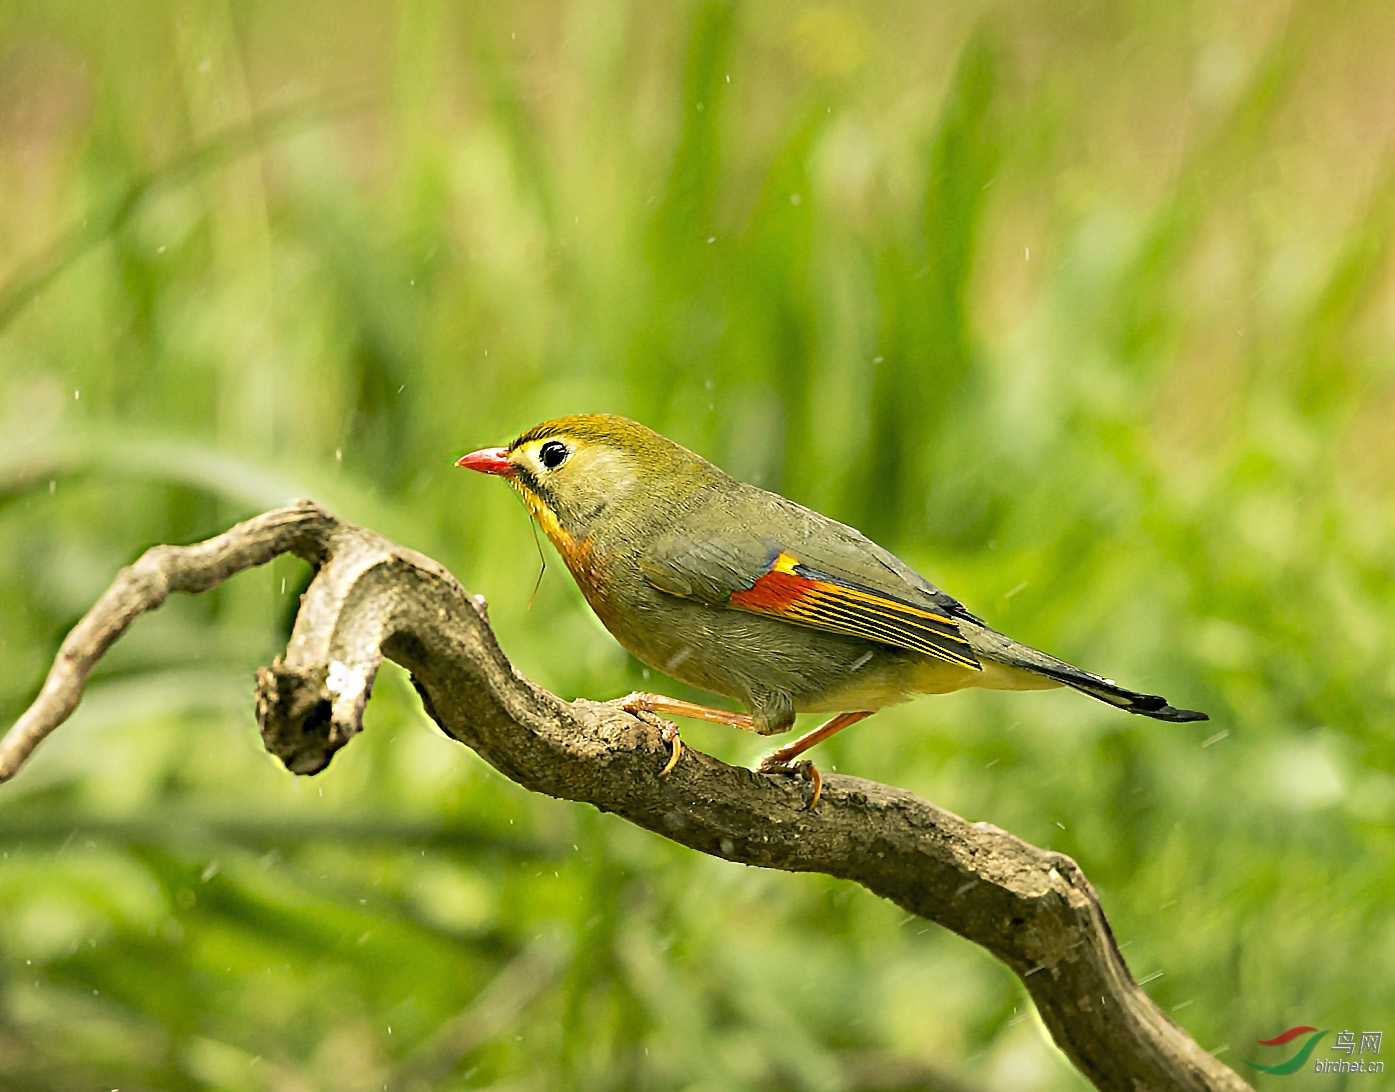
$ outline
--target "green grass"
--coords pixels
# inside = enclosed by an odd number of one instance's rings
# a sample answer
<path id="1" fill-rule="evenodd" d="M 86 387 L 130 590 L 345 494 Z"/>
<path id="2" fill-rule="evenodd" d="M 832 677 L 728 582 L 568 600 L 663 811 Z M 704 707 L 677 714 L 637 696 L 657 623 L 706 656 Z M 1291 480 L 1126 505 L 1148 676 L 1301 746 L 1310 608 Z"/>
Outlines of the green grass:
<path id="1" fill-rule="evenodd" d="M 25 707 L 63 635 L 122 565 L 151 543 L 200 539 L 253 512 L 305 495 L 439 559 L 488 600 L 501 644 L 521 670 L 565 696 L 617 696 L 647 679 L 596 623 L 554 557 L 529 608 L 538 562 L 525 513 L 498 484 L 451 471 L 452 458 L 564 411 L 631 413 L 740 475 L 859 526 L 1012 635 L 1214 718 L 1207 726 L 1141 723 L 1071 694 L 962 694 L 891 709 L 823 747 L 823 764 L 894 783 L 1075 857 L 1096 885 L 1135 975 L 1200 1043 L 1234 1065 L 1294 1023 L 1378 1031 L 1395 1007 L 1395 659 L 1395 444 L 1395 145 L 1387 71 L 1395 30 L 1385 6 L 1368 0 L 1340 8 L 1126 4 L 1097 9 L 746 5 L 0 5 L 0 549 L 0 723 Z M 1085 1088 L 1039 1027 L 1018 981 L 975 948 L 832 879 L 762 873 L 696 856 L 585 808 L 531 797 L 434 732 L 399 673 L 384 672 L 362 736 L 318 778 L 295 781 L 260 751 L 252 718 L 250 672 L 281 646 L 305 571 L 287 560 L 141 621 L 105 661 L 83 707 L 0 797 L 0 1089 L 878 1088 L 899 1072 L 1017 1091 Z M 732 761 L 751 762 L 761 743 L 715 726 L 691 725 L 684 738 Z"/>

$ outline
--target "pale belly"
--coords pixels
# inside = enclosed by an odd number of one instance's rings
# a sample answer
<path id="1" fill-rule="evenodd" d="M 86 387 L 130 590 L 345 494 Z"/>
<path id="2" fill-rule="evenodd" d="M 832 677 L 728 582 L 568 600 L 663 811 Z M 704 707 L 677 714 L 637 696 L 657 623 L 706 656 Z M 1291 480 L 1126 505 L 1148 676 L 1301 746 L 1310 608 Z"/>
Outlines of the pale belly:
<path id="1" fill-rule="evenodd" d="M 980 671 L 926 657 L 904 660 L 897 656 L 889 663 L 878 665 L 874 656 L 861 672 L 854 672 L 843 686 L 810 700 L 795 702 L 797 712 L 826 713 L 879 709 L 924 694 L 941 694 L 972 687 L 1000 690 L 1036 690 L 1056 688 L 1063 685 L 1042 675 L 984 659 Z"/>

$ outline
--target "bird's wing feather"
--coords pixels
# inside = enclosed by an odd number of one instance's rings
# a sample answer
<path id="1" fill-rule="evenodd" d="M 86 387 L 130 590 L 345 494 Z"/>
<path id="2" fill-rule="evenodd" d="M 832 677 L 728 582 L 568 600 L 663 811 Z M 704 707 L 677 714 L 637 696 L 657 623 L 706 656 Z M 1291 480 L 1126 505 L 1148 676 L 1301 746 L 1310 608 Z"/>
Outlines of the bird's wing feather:
<path id="1" fill-rule="evenodd" d="M 674 532 L 653 543 L 639 563 L 646 579 L 658 590 L 711 605 L 781 618 L 791 623 L 879 642 L 975 669 L 981 667 L 948 604 L 958 605 L 893 557 L 851 529 L 828 519 L 817 536 L 795 533 L 781 541 L 726 529 L 714 533 Z"/>

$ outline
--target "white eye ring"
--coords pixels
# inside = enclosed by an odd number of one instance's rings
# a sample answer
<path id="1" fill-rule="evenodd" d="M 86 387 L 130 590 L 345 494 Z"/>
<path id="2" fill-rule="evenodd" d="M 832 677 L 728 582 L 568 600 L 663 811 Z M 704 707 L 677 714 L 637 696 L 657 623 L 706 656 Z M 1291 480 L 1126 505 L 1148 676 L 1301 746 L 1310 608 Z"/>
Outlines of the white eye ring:
<path id="1" fill-rule="evenodd" d="M 559 440 L 552 439 L 542 444 L 538 450 L 538 458 L 543 467 L 549 470 L 554 470 L 565 462 L 571 453 L 567 446 Z"/>

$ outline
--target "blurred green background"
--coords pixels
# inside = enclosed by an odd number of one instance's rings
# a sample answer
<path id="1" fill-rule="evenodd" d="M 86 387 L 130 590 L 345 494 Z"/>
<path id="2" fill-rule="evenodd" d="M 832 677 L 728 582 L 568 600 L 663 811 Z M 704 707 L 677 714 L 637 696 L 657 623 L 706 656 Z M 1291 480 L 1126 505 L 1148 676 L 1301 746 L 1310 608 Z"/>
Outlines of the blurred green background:
<path id="1" fill-rule="evenodd" d="M 1131 968 L 1163 1009 L 1230 1065 L 1279 1059 L 1253 1042 L 1295 1024 L 1385 1032 L 1385 1065 L 1395 1064 L 1395 645 L 1395 252 L 1395 8 L 1388 3 L 852 4 L 42 3 L 0 2 L 0 724 L 31 700 L 62 637 L 121 567 L 151 543 L 192 541 L 300 495 L 438 558 L 489 601 L 500 641 L 521 671 L 564 696 L 613 697 L 652 680 L 603 632 L 554 557 L 529 608 L 539 562 L 526 516 L 503 486 L 451 469 L 453 458 L 557 413 L 606 410 L 636 416 L 740 475 L 858 525 L 1010 634 L 1214 718 L 1205 725 L 1130 719 L 1072 693 L 951 695 L 890 710 L 822 748 L 822 765 L 893 783 L 1076 858 L 1097 887 Z M 80 711 L 0 793 L 0 1086 L 8 1090 L 885 1089 L 1067 1090 L 1087 1087 L 1045 1036 L 1018 980 L 978 949 L 843 882 L 761 872 L 692 854 L 590 808 L 531 796 L 434 731 L 398 670 L 383 673 L 362 736 L 315 779 L 295 780 L 260 750 L 251 703 L 252 670 L 282 647 L 306 568 L 286 559 L 140 621 L 104 662 Z M 747 764 L 764 742 L 714 725 L 684 724 L 690 744 Z M 1306 1074 L 1259 1086 L 1374 1089 L 1377 1079 Z"/>

